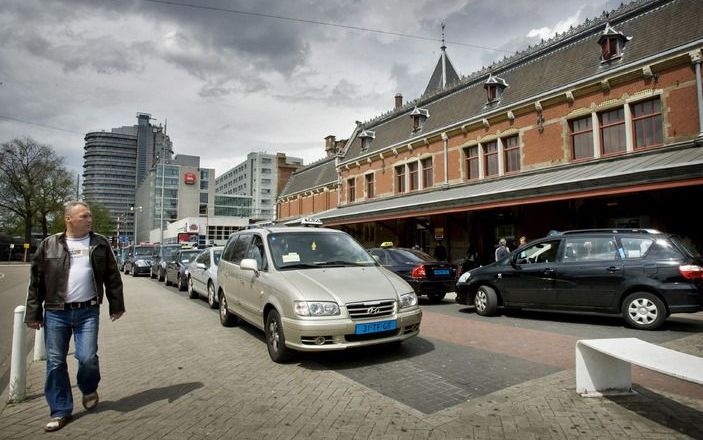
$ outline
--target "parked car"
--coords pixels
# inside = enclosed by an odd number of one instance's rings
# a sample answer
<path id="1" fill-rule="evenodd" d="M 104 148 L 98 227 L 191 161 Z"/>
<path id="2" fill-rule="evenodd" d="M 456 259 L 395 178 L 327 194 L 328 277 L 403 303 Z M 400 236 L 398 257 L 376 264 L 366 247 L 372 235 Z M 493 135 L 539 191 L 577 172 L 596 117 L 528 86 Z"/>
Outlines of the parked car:
<path id="1" fill-rule="evenodd" d="M 179 291 L 185 291 L 187 287 L 187 281 L 188 273 L 187 269 L 190 262 L 194 260 L 201 251 L 197 249 L 179 249 L 172 255 L 171 260 L 167 263 L 165 277 L 165 284 L 168 286 L 172 284 L 176 285 Z"/>
<path id="2" fill-rule="evenodd" d="M 197 298 L 202 295 L 206 295 L 211 308 L 217 308 L 218 304 L 217 299 L 217 277 L 218 265 L 224 246 L 209 247 L 199 254 L 190 264 L 188 268 L 188 280 L 187 285 L 190 298 Z"/>
<path id="3" fill-rule="evenodd" d="M 447 262 L 441 262 L 421 250 L 393 247 L 373 248 L 368 250 L 371 255 L 375 257 L 383 267 L 399 275 L 412 286 L 417 295 L 425 295 L 433 303 L 439 303 L 445 297 L 447 292 L 452 292 L 455 286 L 457 273 L 457 268 Z"/>
<path id="4" fill-rule="evenodd" d="M 153 253 L 153 245 L 132 245 L 128 247 L 123 267 L 124 273 L 128 273 L 135 277 L 142 274 L 147 274 L 150 272 L 151 264 L 151 260 Z"/>
<path id="5" fill-rule="evenodd" d="M 182 248 L 182 244 L 156 244 L 154 247 L 154 253 L 151 260 L 150 277 L 159 279 L 157 281 L 164 281 L 167 263 L 171 260 L 172 255 L 177 251 Z"/>
<path id="6" fill-rule="evenodd" d="M 218 269 L 218 295 L 221 324 L 227 326 L 234 325 L 240 318 L 264 331 L 269 355 L 274 362 L 283 362 L 291 357 L 295 351 L 313 351 L 336 350 L 382 343 L 398 343 L 418 334 L 422 315 L 415 292 L 402 278 L 384 269 L 349 235 L 341 231 L 323 228 L 288 227 L 246 229 L 231 235 L 224 249 Z"/>
<path id="7" fill-rule="evenodd" d="M 460 277 L 456 287 L 457 303 L 475 306 L 476 313 L 486 316 L 495 314 L 498 307 L 513 308 L 528 308 L 620 314 L 629 326 L 640 329 L 657 329 L 671 313 L 692 313 L 701 310 L 703 290 L 703 260 L 697 250 L 676 236 L 652 230 L 632 229 L 570 231 L 556 233 L 523 246 L 501 261 L 471 270 Z"/>

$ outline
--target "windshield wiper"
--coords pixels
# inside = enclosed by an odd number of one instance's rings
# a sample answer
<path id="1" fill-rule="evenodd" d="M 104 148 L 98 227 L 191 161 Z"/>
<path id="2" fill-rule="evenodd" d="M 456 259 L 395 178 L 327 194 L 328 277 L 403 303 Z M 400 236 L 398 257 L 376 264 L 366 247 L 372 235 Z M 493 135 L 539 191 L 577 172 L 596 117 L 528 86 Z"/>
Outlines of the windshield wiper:
<path id="1" fill-rule="evenodd" d="M 335 260 L 331 261 L 314 263 L 318 266 L 366 266 L 371 264 L 373 263 L 367 262 L 356 262 L 340 260 Z"/>
<path id="2" fill-rule="evenodd" d="M 291 264 L 283 265 L 279 268 L 282 269 L 291 269 L 293 268 L 297 269 L 306 268 L 315 268 L 320 267 L 316 264 L 304 263 L 293 263 Z"/>

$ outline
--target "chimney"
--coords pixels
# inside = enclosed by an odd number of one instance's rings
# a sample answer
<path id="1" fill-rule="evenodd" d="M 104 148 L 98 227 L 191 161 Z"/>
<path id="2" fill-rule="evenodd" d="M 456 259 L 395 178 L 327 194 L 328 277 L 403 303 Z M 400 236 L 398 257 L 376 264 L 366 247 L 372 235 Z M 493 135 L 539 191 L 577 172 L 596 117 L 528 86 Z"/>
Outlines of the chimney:
<path id="1" fill-rule="evenodd" d="M 397 93 L 395 96 L 395 108 L 396 110 L 401 108 L 403 104 L 403 98 L 401 93 Z"/>
<path id="2" fill-rule="evenodd" d="M 336 153 L 336 137 L 333 135 L 328 135 L 325 139 L 325 151 L 327 155 L 327 157 L 333 157 Z"/>

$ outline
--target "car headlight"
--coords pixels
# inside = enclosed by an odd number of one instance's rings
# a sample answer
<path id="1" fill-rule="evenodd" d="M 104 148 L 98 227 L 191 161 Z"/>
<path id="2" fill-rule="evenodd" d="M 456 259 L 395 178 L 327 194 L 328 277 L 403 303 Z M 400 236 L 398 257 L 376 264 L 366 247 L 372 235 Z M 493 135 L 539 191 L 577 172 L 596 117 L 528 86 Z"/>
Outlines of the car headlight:
<path id="1" fill-rule="evenodd" d="M 459 277 L 458 282 L 466 282 L 470 277 L 470 272 L 468 271 L 466 272 L 465 272 Z"/>
<path id="2" fill-rule="evenodd" d="M 409 293 L 408 293 L 401 295 L 400 296 L 400 309 L 405 308 L 417 305 L 418 300 L 417 299 L 417 295 L 413 292 Z"/>
<path id="3" fill-rule="evenodd" d="M 340 312 L 338 304 L 334 302 L 323 302 L 301 301 L 295 301 L 294 304 L 295 313 L 301 316 L 330 316 L 339 315 Z"/>

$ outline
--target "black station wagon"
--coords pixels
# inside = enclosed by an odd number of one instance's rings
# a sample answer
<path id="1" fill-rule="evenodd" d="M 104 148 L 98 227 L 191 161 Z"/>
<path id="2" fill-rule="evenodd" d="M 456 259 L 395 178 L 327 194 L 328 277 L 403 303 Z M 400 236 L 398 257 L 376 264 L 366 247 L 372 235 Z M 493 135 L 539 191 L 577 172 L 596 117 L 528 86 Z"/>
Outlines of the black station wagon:
<path id="1" fill-rule="evenodd" d="M 584 230 L 555 233 L 519 248 L 502 260 L 464 273 L 456 284 L 457 303 L 475 306 L 476 313 L 485 316 L 496 314 L 497 307 L 543 309 L 621 314 L 629 326 L 640 329 L 654 329 L 660 327 L 671 313 L 693 313 L 702 309 L 703 275 L 703 260 L 697 250 L 676 236 L 652 230 L 635 229 L 617 230 Z"/>

